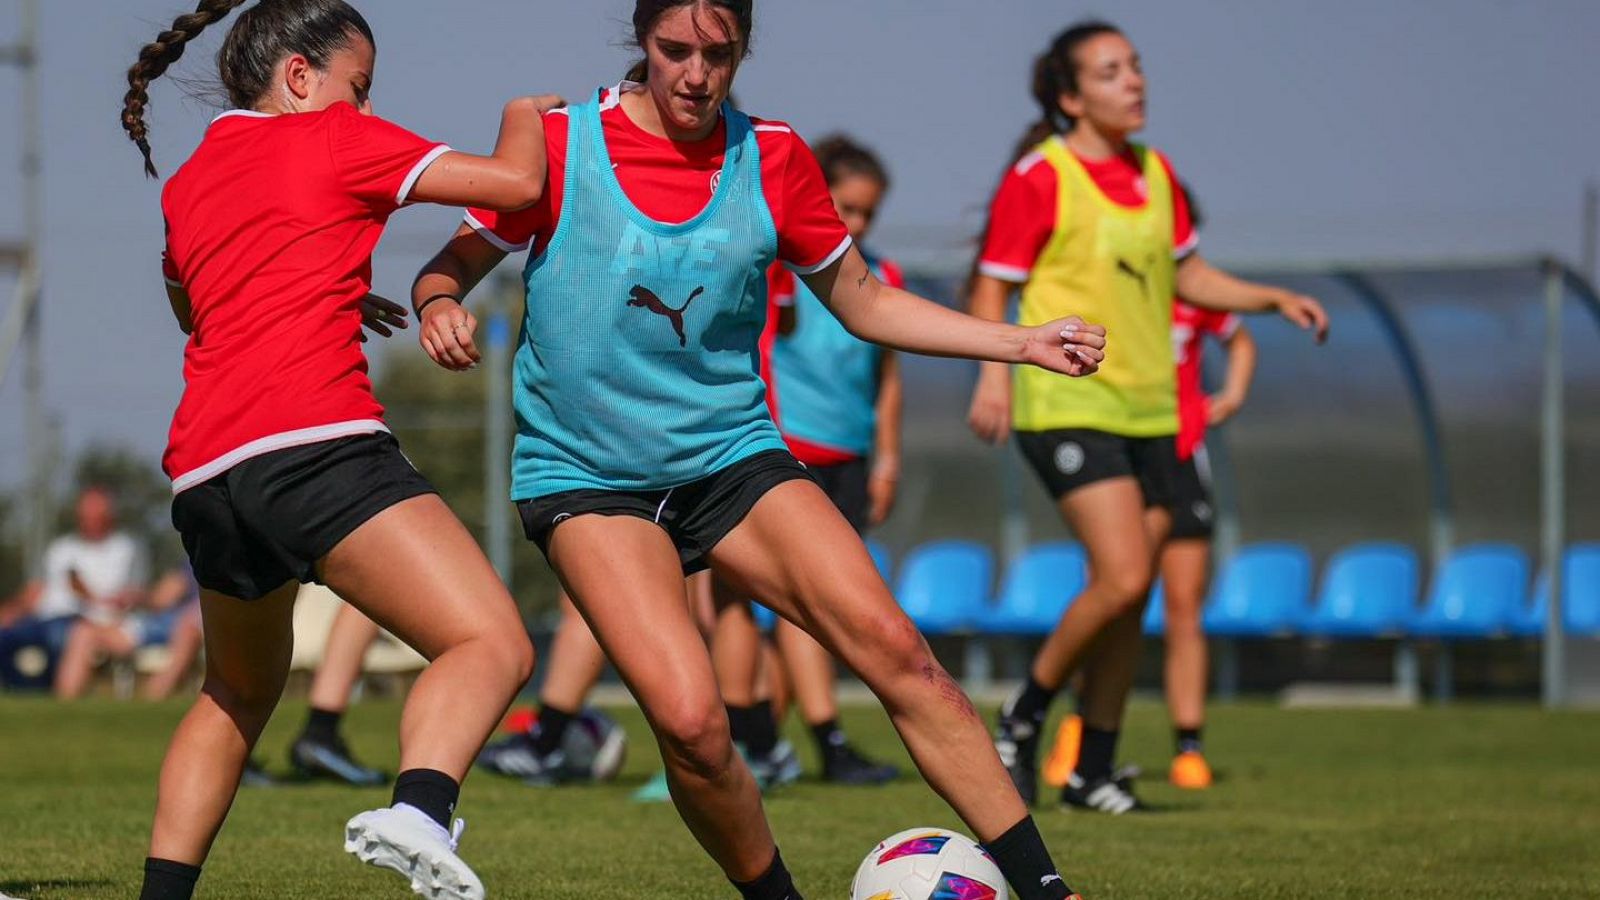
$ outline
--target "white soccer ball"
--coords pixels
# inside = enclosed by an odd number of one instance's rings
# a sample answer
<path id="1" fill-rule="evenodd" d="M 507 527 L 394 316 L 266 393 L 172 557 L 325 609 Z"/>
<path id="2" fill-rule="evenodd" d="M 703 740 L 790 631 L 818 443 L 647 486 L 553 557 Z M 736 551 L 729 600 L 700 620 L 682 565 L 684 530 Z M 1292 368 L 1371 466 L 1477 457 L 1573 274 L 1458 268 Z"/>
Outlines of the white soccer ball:
<path id="1" fill-rule="evenodd" d="M 964 835 L 936 828 L 914 828 L 896 834 L 880 842 L 861 864 L 852 883 L 851 900 L 1009 900 L 1009 892 L 998 866 L 979 845 Z"/>

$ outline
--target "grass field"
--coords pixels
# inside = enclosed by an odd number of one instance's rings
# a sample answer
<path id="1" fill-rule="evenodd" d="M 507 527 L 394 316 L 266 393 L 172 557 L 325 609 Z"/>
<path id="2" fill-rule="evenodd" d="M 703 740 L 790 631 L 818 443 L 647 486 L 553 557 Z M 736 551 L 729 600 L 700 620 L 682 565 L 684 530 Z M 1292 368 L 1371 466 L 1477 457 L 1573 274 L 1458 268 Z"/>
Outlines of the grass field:
<path id="1" fill-rule="evenodd" d="M 1261 704 L 1217 708 L 1209 732 L 1211 755 L 1225 777 L 1211 792 L 1190 795 L 1168 788 L 1153 771 L 1142 791 L 1163 812 L 1119 819 L 1041 810 L 1038 818 L 1071 883 L 1094 900 L 1133 898 L 1598 897 L 1600 887 L 1600 717 L 1497 706 L 1408 711 L 1284 711 Z M 76 706 L 0 697 L 0 893 L 38 900 L 126 898 L 136 893 L 160 754 L 182 708 L 92 702 Z M 619 710 L 633 740 L 623 778 L 613 785 L 540 791 L 484 775 L 470 780 L 460 812 L 472 823 L 462 848 L 496 898 L 726 898 L 733 894 L 668 807 L 633 807 L 626 796 L 658 762 L 637 713 Z M 355 811 L 387 803 L 387 791 L 300 784 L 242 793 L 200 883 L 203 898 L 377 898 L 410 896 L 396 877 L 357 865 L 341 852 L 341 824 Z M 907 778 L 885 789 L 841 789 L 804 781 L 769 798 L 768 807 L 787 860 L 809 898 L 844 898 L 857 861 L 884 835 L 917 825 L 961 826 L 921 781 Z M 362 704 L 351 713 L 347 733 L 360 756 L 393 766 L 397 704 Z M 1169 750 L 1160 708 L 1141 703 L 1132 714 L 1123 756 L 1160 771 Z M 879 755 L 905 759 L 881 711 L 857 708 L 845 720 L 861 745 Z M 276 769 L 304 708 L 286 704 L 264 739 L 262 755 Z"/>

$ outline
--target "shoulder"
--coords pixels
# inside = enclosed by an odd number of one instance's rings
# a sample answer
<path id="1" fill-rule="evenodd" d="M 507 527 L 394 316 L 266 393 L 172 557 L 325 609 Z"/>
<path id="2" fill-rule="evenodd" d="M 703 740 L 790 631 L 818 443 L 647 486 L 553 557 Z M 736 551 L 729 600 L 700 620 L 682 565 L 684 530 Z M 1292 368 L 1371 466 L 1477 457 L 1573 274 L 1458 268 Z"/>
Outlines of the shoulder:
<path id="1" fill-rule="evenodd" d="M 1002 189 L 1021 190 L 1042 195 L 1054 194 L 1059 180 L 1058 172 L 1042 149 L 1034 149 L 1023 156 L 1008 169 L 1002 179 Z"/>
<path id="2" fill-rule="evenodd" d="M 1161 151 L 1153 147 L 1144 147 L 1146 153 L 1152 156 L 1158 161 L 1169 180 L 1176 184 L 1177 178 L 1175 169 L 1169 157 Z"/>
<path id="3" fill-rule="evenodd" d="M 755 134 L 764 160 L 769 159 L 781 159 L 786 160 L 793 157 L 798 151 L 809 153 L 809 149 L 794 128 L 786 122 L 749 116 L 752 130 Z"/>

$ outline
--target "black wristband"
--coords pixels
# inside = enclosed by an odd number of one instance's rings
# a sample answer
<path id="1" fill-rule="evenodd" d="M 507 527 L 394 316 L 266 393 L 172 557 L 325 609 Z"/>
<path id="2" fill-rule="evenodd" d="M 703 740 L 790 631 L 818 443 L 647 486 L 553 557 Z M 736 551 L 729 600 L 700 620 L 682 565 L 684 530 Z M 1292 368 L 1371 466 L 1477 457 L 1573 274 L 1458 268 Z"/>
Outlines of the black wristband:
<path id="1" fill-rule="evenodd" d="M 427 298 L 414 309 L 414 313 L 420 322 L 423 313 L 428 306 L 438 300 L 448 298 L 460 304 L 460 298 L 450 293 L 438 293 Z"/>

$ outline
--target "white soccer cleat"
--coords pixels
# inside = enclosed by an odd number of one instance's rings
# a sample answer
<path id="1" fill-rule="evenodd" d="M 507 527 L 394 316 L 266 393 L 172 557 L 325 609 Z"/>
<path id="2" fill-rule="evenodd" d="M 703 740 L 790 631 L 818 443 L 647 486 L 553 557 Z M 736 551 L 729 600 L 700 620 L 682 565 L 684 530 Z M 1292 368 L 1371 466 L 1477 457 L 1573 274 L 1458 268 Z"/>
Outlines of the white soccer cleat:
<path id="1" fill-rule="evenodd" d="M 465 827 L 464 820 L 456 819 L 452 831 L 447 830 L 418 808 L 403 804 L 361 813 L 346 824 L 345 850 L 363 862 L 394 871 L 408 878 L 414 893 L 430 900 L 484 900 L 485 891 L 481 881 L 455 851 Z"/>

